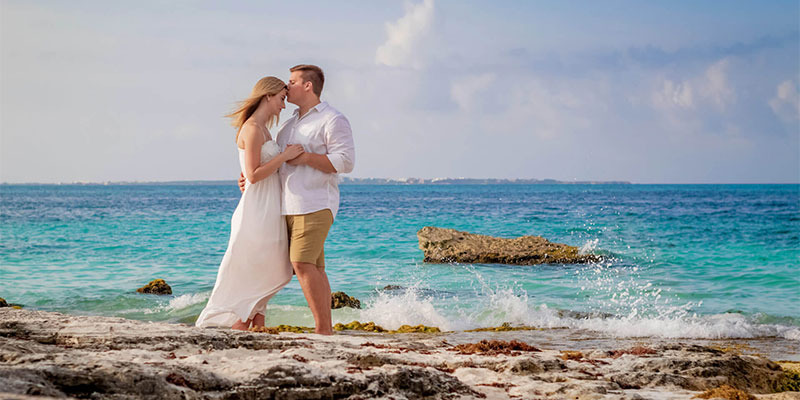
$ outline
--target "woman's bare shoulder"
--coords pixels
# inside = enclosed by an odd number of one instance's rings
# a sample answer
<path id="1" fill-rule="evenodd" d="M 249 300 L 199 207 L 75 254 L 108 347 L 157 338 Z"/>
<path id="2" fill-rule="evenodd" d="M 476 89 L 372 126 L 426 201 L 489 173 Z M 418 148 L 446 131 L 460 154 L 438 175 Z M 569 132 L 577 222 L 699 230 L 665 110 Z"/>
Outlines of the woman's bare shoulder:
<path id="1" fill-rule="evenodd" d="M 239 140 L 237 142 L 237 146 L 241 149 L 245 149 L 246 145 L 250 143 L 258 144 L 264 140 L 263 135 L 260 130 L 257 124 L 252 122 L 247 122 L 242 125 L 239 136 Z"/>

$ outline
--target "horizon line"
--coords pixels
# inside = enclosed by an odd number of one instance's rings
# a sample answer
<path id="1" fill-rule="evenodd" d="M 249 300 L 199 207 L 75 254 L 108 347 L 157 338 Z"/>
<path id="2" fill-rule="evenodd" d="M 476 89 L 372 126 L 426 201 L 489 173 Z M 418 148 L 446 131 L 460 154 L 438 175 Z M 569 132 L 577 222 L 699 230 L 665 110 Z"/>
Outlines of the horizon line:
<path id="1" fill-rule="evenodd" d="M 371 180 L 386 182 L 374 183 L 372 185 L 386 184 L 415 185 L 442 184 L 443 181 L 504 181 L 510 183 L 522 181 L 533 181 L 539 184 L 582 184 L 605 185 L 800 185 L 800 181 L 796 182 L 736 182 L 732 183 L 710 182 L 677 183 L 673 182 L 635 182 L 619 180 L 561 180 L 549 178 L 467 178 L 463 177 L 455 178 L 380 178 L 376 177 L 362 178 L 343 177 L 342 184 L 358 184 L 358 182 L 349 183 L 344 180 L 362 181 Z M 215 183 L 236 182 L 236 179 L 195 179 L 191 180 L 140 180 L 100 181 L 86 181 L 38 182 L 34 181 L 20 182 L 11 182 L 1 181 L 0 185 L 126 185 L 149 184 L 182 184 Z"/>

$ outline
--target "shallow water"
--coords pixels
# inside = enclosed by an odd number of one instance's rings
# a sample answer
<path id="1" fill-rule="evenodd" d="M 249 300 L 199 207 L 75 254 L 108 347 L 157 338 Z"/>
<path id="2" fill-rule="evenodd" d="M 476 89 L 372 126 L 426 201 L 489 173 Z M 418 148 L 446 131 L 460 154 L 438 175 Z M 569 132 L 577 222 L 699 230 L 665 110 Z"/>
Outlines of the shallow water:
<path id="1" fill-rule="evenodd" d="M 342 207 L 326 243 L 327 269 L 333 290 L 342 290 L 361 299 L 364 310 L 334 310 L 334 322 L 373 321 L 389 329 L 404 324 L 426 324 L 453 331 L 511 323 L 546 328 L 569 328 L 570 332 L 601 338 L 773 338 L 781 343 L 800 343 L 800 185 L 341 185 Z M 72 313 L 121 316 L 134 319 L 192 322 L 208 298 L 228 239 L 231 215 L 240 195 L 234 183 L 213 184 L 129 185 L 0 185 L 0 296 L 26 307 Z M 423 263 L 415 232 L 427 224 L 497 236 L 539 235 L 608 256 L 601 264 L 521 266 Z M 270 302 L 268 324 L 314 325 L 296 279 Z M 174 296 L 141 296 L 132 291 L 154 278 L 164 278 L 173 286 Z M 402 289 L 382 290 L 385 285 L 401 285 Z"/>

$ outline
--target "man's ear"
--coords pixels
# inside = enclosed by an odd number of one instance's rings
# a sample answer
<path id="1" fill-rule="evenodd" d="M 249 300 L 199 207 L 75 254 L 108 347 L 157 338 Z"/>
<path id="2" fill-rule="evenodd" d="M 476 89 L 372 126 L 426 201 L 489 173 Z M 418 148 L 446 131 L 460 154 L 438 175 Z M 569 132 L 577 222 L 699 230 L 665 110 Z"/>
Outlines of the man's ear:
<path id="1" fill-rule="evenodd" d="M 305 81 L 304 84 L 304 89 L 308 91 L 312 90 L 313 83 L 310 81 Z"/>

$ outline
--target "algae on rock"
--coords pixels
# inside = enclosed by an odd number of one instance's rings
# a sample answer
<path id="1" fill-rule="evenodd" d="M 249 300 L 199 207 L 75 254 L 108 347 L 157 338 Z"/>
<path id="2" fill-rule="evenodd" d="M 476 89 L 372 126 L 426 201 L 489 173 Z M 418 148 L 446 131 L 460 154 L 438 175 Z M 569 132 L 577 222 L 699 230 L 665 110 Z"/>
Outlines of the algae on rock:
<path id="1" fill-rule="evenodd" d="M 137 292 L 145 294 L 170 295 L 172 294 L 172 290 L 170 286 L 162 279 L 155 279 L 150 282 L 146 285 L 142 287 L 137 289 Z"/>

